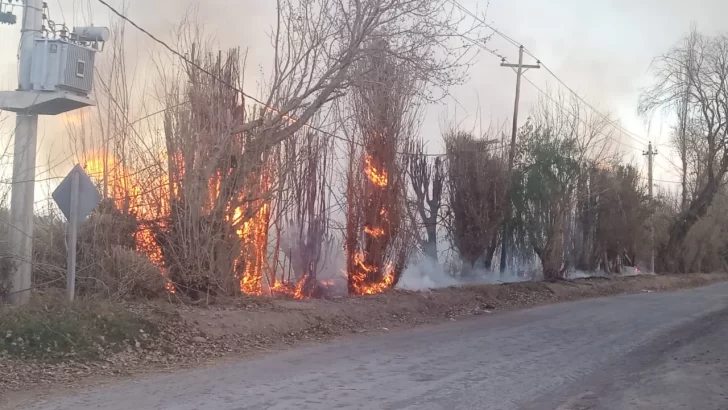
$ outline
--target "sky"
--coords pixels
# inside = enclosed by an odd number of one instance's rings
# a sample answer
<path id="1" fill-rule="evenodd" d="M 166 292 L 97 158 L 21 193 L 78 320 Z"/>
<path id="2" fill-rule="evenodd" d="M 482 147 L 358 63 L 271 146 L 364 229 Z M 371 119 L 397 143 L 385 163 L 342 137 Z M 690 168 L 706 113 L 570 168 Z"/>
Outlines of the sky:
<path id="1" fill-rule="evenodd" d="M 557 75 L 560 79 L 604 114 L 609 113 L 637 138 L 615 137 L 626 157 L 644 169 L 643 151 L 649 139 L 655 143 L 659 152 L 656 161 L 655 178 L 661 181 L 679 181 L 678 173 L 670 163 L 678 162 L 667 146 L 670 122 L 658 120 L 647 122 L 636 113 L 640 89 L 650 83 L 649 67 L 653 58 L 666 51 L 689 31 L 691 22 L 695 22 L 700 31 L 709 34 L 728 30 L 728 0 L 588 0 L 491 0 L 485 20 L 526 47 Z M 248 50 L 247 77 L 255 79 L 272 54 L 268 37 L 274 17 L 274 2 L 259 0 L 207 0 L 203 2 L 188 0 L 126 0 L 129 17 L 154 34 L 175 44 L 171 34 L 174 26 L 194 6 L 197 11 L 197 19 L 222 47 L 237 46 Z M 468 83 L 450 90 L 451 96 L 438 105 L 428 107 L 423 120 L 422 135 L 429 143 L 429 152 L 442 152 L 441 125 L 446 116 L 456 116 L 459 123 L 475 125 L 481 122 L 505 123 L 512 117 L 516 77 L 512 70 L 500 66 L 500 61 L 495 55 L 480 53 L 470 70 Z M 51 177 L 49 182 L 39 183 L 37 198 L 47 194 L 54 184 L 55 177 L 62 177 L 73 166 L 65 123 L 70 118 L 50 117 L 40 119 L 38 152 L 40 179 Z M 67 25 L 109 25 L 110 13 L 96 0 L 47 0 L 51 17 L 57 23 L 65 21 Z M 0 27 L 0 89 L 13 90 L 17 84 L 17 49 L 20 25 Z M 151 41 L 128 26 L 130 37 L 126 47 L 132 58 L 138 60 L 137 72 L 143 74 L 152 55 L 163 52 L 150 46 Z M 525 81 L 522 88 L 519 123 L 523 123 L 541 94 Z M 510 62 L 517 62 L 517 48 L 495 35 L 488 47 L 507 57 Z M 558 86 L 556 80 L 544 69 L 528 71 L 527 77 L 542 89 Z M 481 0 L 458 0 L 469 11 L 484 11 L 487 2 Z M 14 119 L 10 117 L 0 121 L 0 138 L 10 138 Z M 678 185 L 671 182 L 657 182 L 668 189 L 678 189 Z M 258 87 L 249 79 L 247 92 L 254 94 Z M 0 173 L 0 180 L 10 179 L 10 172 Z M 121 7 L 121 0 L 108 0 L 113 5 Z M 525 63 L 534 63 L 528 56 Z"/>

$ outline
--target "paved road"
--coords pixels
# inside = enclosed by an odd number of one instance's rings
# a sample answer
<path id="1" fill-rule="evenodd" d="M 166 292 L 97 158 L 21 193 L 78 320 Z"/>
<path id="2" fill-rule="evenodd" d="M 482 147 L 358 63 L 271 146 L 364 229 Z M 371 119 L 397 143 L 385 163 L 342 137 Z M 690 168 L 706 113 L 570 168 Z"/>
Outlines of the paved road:
<path id="1" fill-rule="evenodd" d="M 705 288 L 674 293 L 641 294 L 555 305 L 521 311 L 498 314 L 434 326 L 294 350 L 254 360 L 232 363 L 215 368 L 162 375 L 85 391 L 69 397 L 31 405 L 24 409 L 98 409 L 113 410 L 172 409 L 178 410 L 317 409 L 466 410 L 478 409 L 573 410 L 679 409 L 728 410 L 728 283 Z"/>

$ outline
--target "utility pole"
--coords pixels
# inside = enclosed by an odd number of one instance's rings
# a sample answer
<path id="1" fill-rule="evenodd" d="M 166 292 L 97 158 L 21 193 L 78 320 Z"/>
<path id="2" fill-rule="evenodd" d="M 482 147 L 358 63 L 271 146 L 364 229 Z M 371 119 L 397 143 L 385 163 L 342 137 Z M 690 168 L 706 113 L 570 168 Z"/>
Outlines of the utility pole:
<path id="1" fill-rule="evenodd" d="M 524 46 L 519 46 L 519 57 L 518 64 L 510 64 L 505 62 L 505 58 L 502 59 L 501 67 L 515 68 L 517 76 L 511 141 L 510 146 L 508 166 L 508 182 L 506 196 L 506 213 L 503 226 L 503 236 L 501 253 L 500 258 L 500 272 L 502 273 L 506 270 L 507 264 L 507 253 L 509 250 L 509 243 L 511 234 L 512 204 L 512 187 L 513 171 L 518 125 L 518 115 L 520 95 L 521 76 L 529 69 L 540 69 L 540 61 L 535 65 L 523 65 Z"/>
<path id="2" fill-rule="evenodd" d="M 648 191 L 650 200 L 654 199 L 653 198 L 653 170 L 654 156 L 658 154 L 656 150 L 653 150 L 651 141 L 649 142 L 647 151 L 643 152 L 643 155 L 647 156 L 648 160 Z M 655 266 L 654 243 L 654 220 L 650 225 L 650 245 L 651 253 L 650 266 L 650 270 L 653 274 L 655 271 Z"/>
<path id="3" fill-rule="evenodd" d="M 19 53 L 18 88 L 13 91 L 0 91 L 0 109 L 17 113 L 13 154 L 13 169 L 9 226 L 8 230 L 9 252 L 12 259 L 9 270 L 10 284 L 9 302 L 18 305 L 26 304 L 30 299 L 32 282 L 33 228 L 34 220 L 34 195 L 36 168 L 38 115 L 57 115 L 81 108 L 95 105 L 94 101 L 88 98 L 93 86 L 93 57 L 110 35 L 107 27 L 76 27 L 69 36 L 65 29 L 59 32 L 45 30 L 43 26 L 46 4 L 43 0 L 22 0 L 23 15 Z M 12 12 L 0 11 L 0 23 L 16 24 L 16 19 Z M 34 53 L 38 55 L 41 64 L 33 64 Z"/>
<path id="4" fill-rule="evenodd" d="M 26 112 L 17 112 L 14 145 L 9 238 L 11 254 L 13 258 L 11 277 L 11 304 L 26 304 L 30 298 L 33 239 L 34 193 L 36 159 L 38 114 Z M 41 36 L 43 9 L 43 0 L 24 0 L 19 57 L 18 91 L 32 91 L 31 80 L 32 56 L 35 40 Z"/>

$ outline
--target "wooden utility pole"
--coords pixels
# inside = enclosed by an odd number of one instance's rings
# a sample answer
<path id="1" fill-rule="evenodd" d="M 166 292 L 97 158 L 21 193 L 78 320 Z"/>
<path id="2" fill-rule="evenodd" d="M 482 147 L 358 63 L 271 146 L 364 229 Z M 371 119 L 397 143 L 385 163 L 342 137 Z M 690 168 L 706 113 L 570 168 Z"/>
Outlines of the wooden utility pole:
<path id="1" fill-rule="evenodd" d="M 654 199 L 653 198 L 653 170 L 654 156 L 657 155 L 657 151 L 653 150 L 651 142 L 649 142 L 647 151 L 642 154 L 648 157 L 648 191 L 650 200 Z M 650 245 L 651 251 L 650 266 L 650 270 L 653 274 L 655 271 L 654 240 L 654 221 L 652 221 L 650 225 Z"/>
<path id="2" fill-rule="evenodd" d="M 520 95 L 521 76 L 529 69 L 540 69 L 540 61 L 535 65 L 523 65 L 524 46 L 519 46 L 519 57 L 518 64 L 514 64 L 506 63 L 505 58 L 502 59 L 501 67 L 515 68 L 517 76 L 511 141 L 510 146 L 508 166 L 508 182 L 506 196 L 506 213 L 503 226 L 503 236 L 501 253 L 500 258 L 500 272 L 504 272 L 507 266 L 507 255 L 509 248 L 509 242 L 511 234 L 512 204 L 512 187 L 513 171 L 518 125 L 518 115 Z"/>

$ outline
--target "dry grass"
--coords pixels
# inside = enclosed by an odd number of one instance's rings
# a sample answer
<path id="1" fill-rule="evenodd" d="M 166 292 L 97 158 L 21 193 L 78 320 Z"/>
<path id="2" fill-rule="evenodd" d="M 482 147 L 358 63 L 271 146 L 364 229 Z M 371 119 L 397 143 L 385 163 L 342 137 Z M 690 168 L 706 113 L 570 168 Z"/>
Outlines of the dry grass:
<path id="1" fill-rule="evenodd" d="M 155 335 L 157 328 L 152 322 L 120 305 L 106 301 L 81 301 L 71 304 L 65 303 L 61 294 L 56 292 L 49 292 L 41 298 L 35 298 L 30 305 L 21 307 L 0 306 L 0 354 L 23 359 L 29 359 L 54 362 L 69 359 L 96 360 L 118 351 L 147 342 Z"/>

